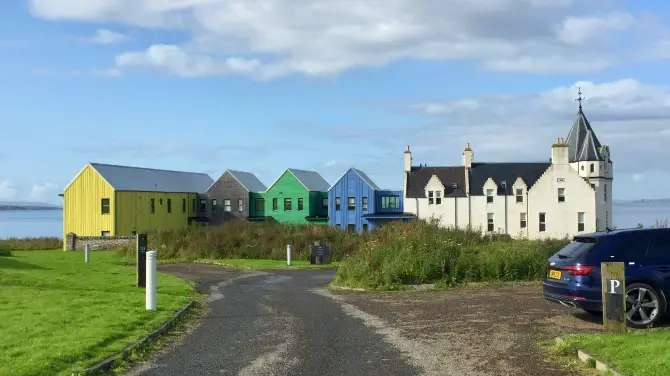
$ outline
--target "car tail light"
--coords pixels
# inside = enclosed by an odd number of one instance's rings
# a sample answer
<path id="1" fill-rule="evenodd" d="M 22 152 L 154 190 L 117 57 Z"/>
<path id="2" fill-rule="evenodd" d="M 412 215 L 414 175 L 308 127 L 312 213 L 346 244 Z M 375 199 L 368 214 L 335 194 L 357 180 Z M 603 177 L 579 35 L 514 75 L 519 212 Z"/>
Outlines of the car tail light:
<path id="1" fill-rule="evenodd" d="M 593 268 L 592 266 L 586 266 L 579 265 L 575 266 L 569 266 L 561 267 L 561 270 L 569 271 L 571 275 L 575 275 L 579 276 L 580 275 L 584 276 L 589 274 Z"/>

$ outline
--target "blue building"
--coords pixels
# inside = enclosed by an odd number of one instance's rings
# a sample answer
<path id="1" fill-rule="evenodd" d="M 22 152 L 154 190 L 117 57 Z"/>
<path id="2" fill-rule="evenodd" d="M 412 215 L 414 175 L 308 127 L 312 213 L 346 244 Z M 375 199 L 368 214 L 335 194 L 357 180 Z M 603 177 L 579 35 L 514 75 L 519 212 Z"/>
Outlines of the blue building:
<path id="1" fill-rule="evenodd" d="M 329 188 L 328 197 L 329 225 L 337 226 L 348 232 L 363 232 L 368 231 L 386 222 L 398 220 L 405 222 L 410 219 L 417 218 L 412 214 L 404 213 L 403 191 L 382 190 L 363 172 L 354 168 L 350 168 Z"/>

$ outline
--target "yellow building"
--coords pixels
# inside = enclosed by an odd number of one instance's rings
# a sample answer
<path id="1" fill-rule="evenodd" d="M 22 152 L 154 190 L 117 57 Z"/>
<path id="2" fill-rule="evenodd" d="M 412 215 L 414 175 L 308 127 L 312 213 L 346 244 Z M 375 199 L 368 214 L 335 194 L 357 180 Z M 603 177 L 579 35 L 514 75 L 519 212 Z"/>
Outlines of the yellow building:
<path id="1" fill-rule="evenodd" d="M 64 238 L 69 232 L 81 236 L 110 236 L 131 235 L 153 229 L 171 229 L 187 226 L 189 219 L 196 216 L 196 206 L 199 193 L 204 193 L 214 181 L 206 174 L 122 166 L 94 163 L 90 163 L 65 187 L 63 195 L 63 222 Z"/>

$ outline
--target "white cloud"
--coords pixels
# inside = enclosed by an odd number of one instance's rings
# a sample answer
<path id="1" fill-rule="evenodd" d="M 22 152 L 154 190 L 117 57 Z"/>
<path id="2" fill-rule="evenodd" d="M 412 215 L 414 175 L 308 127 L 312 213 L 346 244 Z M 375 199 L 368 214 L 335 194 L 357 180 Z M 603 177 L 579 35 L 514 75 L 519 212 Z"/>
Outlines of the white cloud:
<path id="1" fill-rule="evenodd" d="M 80 41 L 88 43 L 96 44 L 100 44 L 104 45 L 124 42 L 130 39 L 130 36 L 106 29 L 98 29 L 94 36 L 82 38 L 79 38 Z"/>
<path id="2" fill-rule="evenodd" d="M 40 201 L 52 199 L 52 197 L 50 197 L 56 189 L 56 185 L 48 182 L 42 185 L 38 184 L 34 184 L 29 196 L 31 200 L 35 200 Z"/>
<path id="3" fill-rule="evenodd" d="M 338 163 L 334 160 L 332 160 L 324 164 L 325 167 L 330 167 L 335 165 Z"/>
<path id="4" fill-rule="evenodd" d="M 0 181 L 0 199 L 6 200 L 10 200 L 14 198 L 15 198 L 17 191 L 12 182 L 8 181 Z"/>
<path id="5" fill-rule="evenodd" d="M 658 21 L 635 14 L 623 13 L 612 0 L 591 0 L 587 2 L 574 0 L 541 1 L 537 0 L 423 0 L 418 2 L 411 0 L 255 0 L 89 0 L 84 3 L 78 0 L 30 0 L 31 14 L 45 19 L 96 22 L 114 22 L 148 28 L 161 28 L 182 31 L 190 36 L 190 40 L 182 45 L 156 44 L 142 51 L 130 51 L 117 56 L 114 67 L 123 70 L 149 68 L 184 77 L 196 77 L 231 74 L 245 74 L 266 79 L 297 73 L 312 76 L 328 76 L 359 67 L 378 67 L 403 59 L 473 61 L 485 69 L 496 71 L 545 73 L 594 71 L 632 59 L 638 59 L 652 48 L 660 49 L 664 36 Z"/>
<path id="6" fill-rule="evenodd" d="M 641 182 L 645 179 L 645 175 L 640 173 L 636 173 L 632 175 L 632 181 L 635 182 Z"/>

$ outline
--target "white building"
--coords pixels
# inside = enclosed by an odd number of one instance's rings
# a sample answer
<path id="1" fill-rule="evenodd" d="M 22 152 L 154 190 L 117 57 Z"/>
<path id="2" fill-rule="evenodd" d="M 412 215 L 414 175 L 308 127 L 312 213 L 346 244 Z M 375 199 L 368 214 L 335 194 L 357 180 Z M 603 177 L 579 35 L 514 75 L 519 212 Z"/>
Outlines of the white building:
<path id="1" fill-rule="evenodd" d="M 608 147 L 601 145 L 583 112 L 580 104 L 577 116 L 566 139 L 559 138 L 551 148 L 551 162 L 526 163 L 522 162 L 502 163 L 475 162 L 474 152 L 468 143 L 463 153 L 463 165 L 455 167 L 412 166 L 412 156 L 408 145 L 404 155 L 404 211 L 414 213 L 420 219 L 437 218 L 446 227 L 465 227 L 470 226 L 490 232 L 506 233 L 516 238 L 521 237 L 532 239 L 547 237 L 561 237 L 604 230 L 612 225 L 612 192 L 613 170 Z"/>

